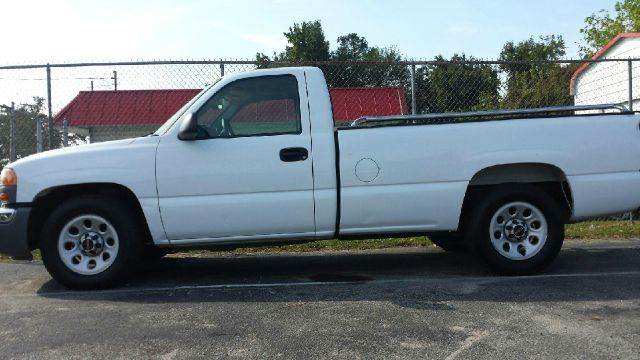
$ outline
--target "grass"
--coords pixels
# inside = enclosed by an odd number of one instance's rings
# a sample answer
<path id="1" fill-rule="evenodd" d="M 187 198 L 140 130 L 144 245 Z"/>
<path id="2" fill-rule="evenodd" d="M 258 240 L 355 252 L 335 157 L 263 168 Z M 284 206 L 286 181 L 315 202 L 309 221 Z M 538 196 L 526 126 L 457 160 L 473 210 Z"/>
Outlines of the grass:
<path id="1" fill-rule="evenodd" d="M 237 254 L 262 253 L 277 253 L 294 252 L 298 253 L 316 251 L 342 251 L 365 250 L 379 249 L 399 247 L 421 247 L 430 245 L 432 243 L 424 236 L 422 237 L 396 238 L 384 239 L 350 240 L 351 241 L 335 240 L 322 240 L 306 243 L 283 245 L 278 246 L 250 247 L 245 247 L 234 249 L 227 252 Z M 210 254 L 208 250 L 193 250 L 188 253 L 195 256 Z"/>
<path id="2" fill-rule="evenodd" d="M 428 246 L 432 243 L 425 237 L 411 237 L 407 238 L 400 238 L 344 241 L 338 240 L 322 240 L 308 243 L 261 247 L 244 247 L 228 251 L 236 254 L 259 253 L 296 252 L 325 251 L 340 251 L 361 250 L 380 249 L 396 247 L 423 247 Z M 590 221 L 567 225 L 566 230 L 566 239 L 625 239 L 640 238 L 640 221 Z M 205 256 L 211 252 L 204 250 L 194 250 L 188 252 L 188 256 Z M 39 259 L 40 255 L 38 249 L 34 253 L 34 258 Z M 0 260 L 7 260 L 8 258 L 0 255 Z"/>
<path id="3" fill-rule="evenodd" d="M 571 224 L 567 225 L 565 236 L 568 239 L 621 239 L 640 238 L 640 221 L 633 221 L 626 220 L 622 221 L 590 221 Z"/>

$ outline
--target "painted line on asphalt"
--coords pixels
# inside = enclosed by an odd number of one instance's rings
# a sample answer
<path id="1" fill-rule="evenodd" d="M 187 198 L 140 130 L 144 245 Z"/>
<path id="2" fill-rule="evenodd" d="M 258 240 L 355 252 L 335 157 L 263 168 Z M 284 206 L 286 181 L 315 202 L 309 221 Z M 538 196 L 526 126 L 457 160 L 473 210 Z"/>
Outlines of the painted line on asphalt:
<path id="1" fill-rule="evenodd" d="M 463 352 L 470 348 L 476 343 L 483 339 L 489 334 L 488 331 L 474 331 L 469 337 L 465 339 L 461 346 L 444 359 L 447 360 L 453 360 L 457 358 Z"/>
<path id="2" fill-rule="evenodd" d="M 626 276 L 640 276 L 640 271 L 621 271 L 620 272 L 582 273 L 546 274 L 523 276 L 478 276 L 470 277 L 454 275 L 450 276 L 430 278 L 428 277 L 417 277 L 375 280 L 367 281 L 340 281 L 292 282 L 264 283 L 251 283 L 243 284 L 239 283 L 223 284 L 201 285 L 193 285 L 158 287 L 102 290 L 92 291 L 72 291 L 66 290 L 45 292 L 30 294 L 10 294 L 0 295 L 0 298 L 28 296 L 50 296 L 79 295 L 112 295 L 159 292 L 237 289 L 254 288 L 283 288 L 290 287 L 323 286 L 369 284 L 404 283 L 414 283 L 425 282 L 429 283 L 446 281 L 465 282 L 473 282 L 518 281 L 524 279 L 582 278 L 591 277 Z"/>

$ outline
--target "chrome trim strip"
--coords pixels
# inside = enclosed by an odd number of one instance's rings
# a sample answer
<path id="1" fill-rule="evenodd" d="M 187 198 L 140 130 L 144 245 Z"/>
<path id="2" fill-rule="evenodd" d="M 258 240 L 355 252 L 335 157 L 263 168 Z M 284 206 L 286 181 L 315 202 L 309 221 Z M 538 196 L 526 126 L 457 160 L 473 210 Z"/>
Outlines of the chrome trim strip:
<path id="1" fill-rule="evenodd" d="M 599 104 L 595 105 L 565 106 L 558 106 L 528 109 L 510 109 L 485 111 L 463 112 L 434 113 L 415 115 L 405 115 L 375 116 L 371 117 L 367 116 L 359 118 L 350 123 L 350 127 L 354 127 L 360 125 L 368 123 L 376 123 L 405 121 L 406 122 L 424 120 L 454 118 L 481 117 L 513 115 L 541 114 L 568 111 L 610 110 L 617 110 L 622 113 L 630 111 L 624 105 L 616 104 Z"/>

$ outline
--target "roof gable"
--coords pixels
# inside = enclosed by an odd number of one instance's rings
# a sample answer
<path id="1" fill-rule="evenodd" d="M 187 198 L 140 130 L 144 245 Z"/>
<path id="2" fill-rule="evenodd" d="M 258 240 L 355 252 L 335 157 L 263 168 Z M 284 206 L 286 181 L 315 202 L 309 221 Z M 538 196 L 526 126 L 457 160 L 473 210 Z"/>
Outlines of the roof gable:
<path id="1" fill-rule="evenodd" d="M 616 36 L 612 39 L 603 47 L 596 52 L 591 58 L 591 60 L 597 60 L 604 56 L 606 53 L 620 41 L 624 39 L 631 38 L 640 38 L 640 32 L 629 32 L 625 33 L 621 33 Z M 591 64 L 592 63 L 588 62 L 582 64 L 574 73 L 571 78 L 570 83 L 570 90 L 571 94 L 574 94 L 574 90 L 577 79 L 582 73 L 586 71 Z"/>

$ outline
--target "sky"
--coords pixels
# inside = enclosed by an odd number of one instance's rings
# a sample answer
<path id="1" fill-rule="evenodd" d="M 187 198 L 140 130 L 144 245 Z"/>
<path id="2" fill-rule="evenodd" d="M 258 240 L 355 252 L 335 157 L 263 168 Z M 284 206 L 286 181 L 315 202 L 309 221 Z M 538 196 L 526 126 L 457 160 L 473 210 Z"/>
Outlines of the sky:
<path id="1" fill-rule="evenodd" d="M 568 47 L 567 58 L 578 57 L 577 43 L 581 39 L 579 31 L 586 17 L 601 9 L 613 10 L 614 0 L 538 0 L 534 1 L 504 0 L 389 1 L 377 0 L 297 0 L 138 1 L 50 0 L 46 1 L 24 0 L 0 0 L 3 15 L 0 24 L 0 64 L 15 64 L 53 62 L 173 59 L 253 59 L 257 51 L 271 54 L 284 48 L 287 42 L 282 34 L 292 23 L 320 19 L 333 49 L 338 36 L 353 32 L 365 37 L 372 46 L 394 46 L 406 57 L 412 59 L 430 59 L 439 54 L 447 56 L 462 53 L 485 59 L 496 59 L 505 42 L 525 40 L 532 36 L 559 34 L 563 36 Z"/>
<path id="2" fill-rule="evenodd" d="M 506 0 L 319 0 L 207 0 L 153 1 L 125 0 L 0 0 L 0 65 L 151 60 L 254 60 L 257 52 L 269 54 L 282 51 L 287 44 L 283 33 L 295 22 L 321 20 L 326 37 L 334 48 L 338 36 L 354 32 L 366 38 L 370 45 L 384 47 L 394 46 L 408 59 L 429 60 L 440 53 L 446 57 L 462 53 L 483 59 L 496 59 L 507 40 L 516 42 L 543 35 L 558 34 L 563 36 L 568 47 L 567 58 L 578 58 L 579 31 L 587 16 L 601 9 L 613 10 L 614 0 L 538 0 L 534 1 Z M 216 66 L 140 67 L 100 67 L 54 68 L 52 72 L 52 108 L 54 113 L 61 109 L 83 89 L 113 90 L 112 72 L 117 69 L 119 89 L 198 88 L 210 83 L 219 73 Z M 0 70 L 0 104 L 32 102 L 32 96 L 47 97 L 45 70 L 41 68 L 30 70 Z M 226 67 L 226 73 L 250 69 L 243 65 Z"/>

